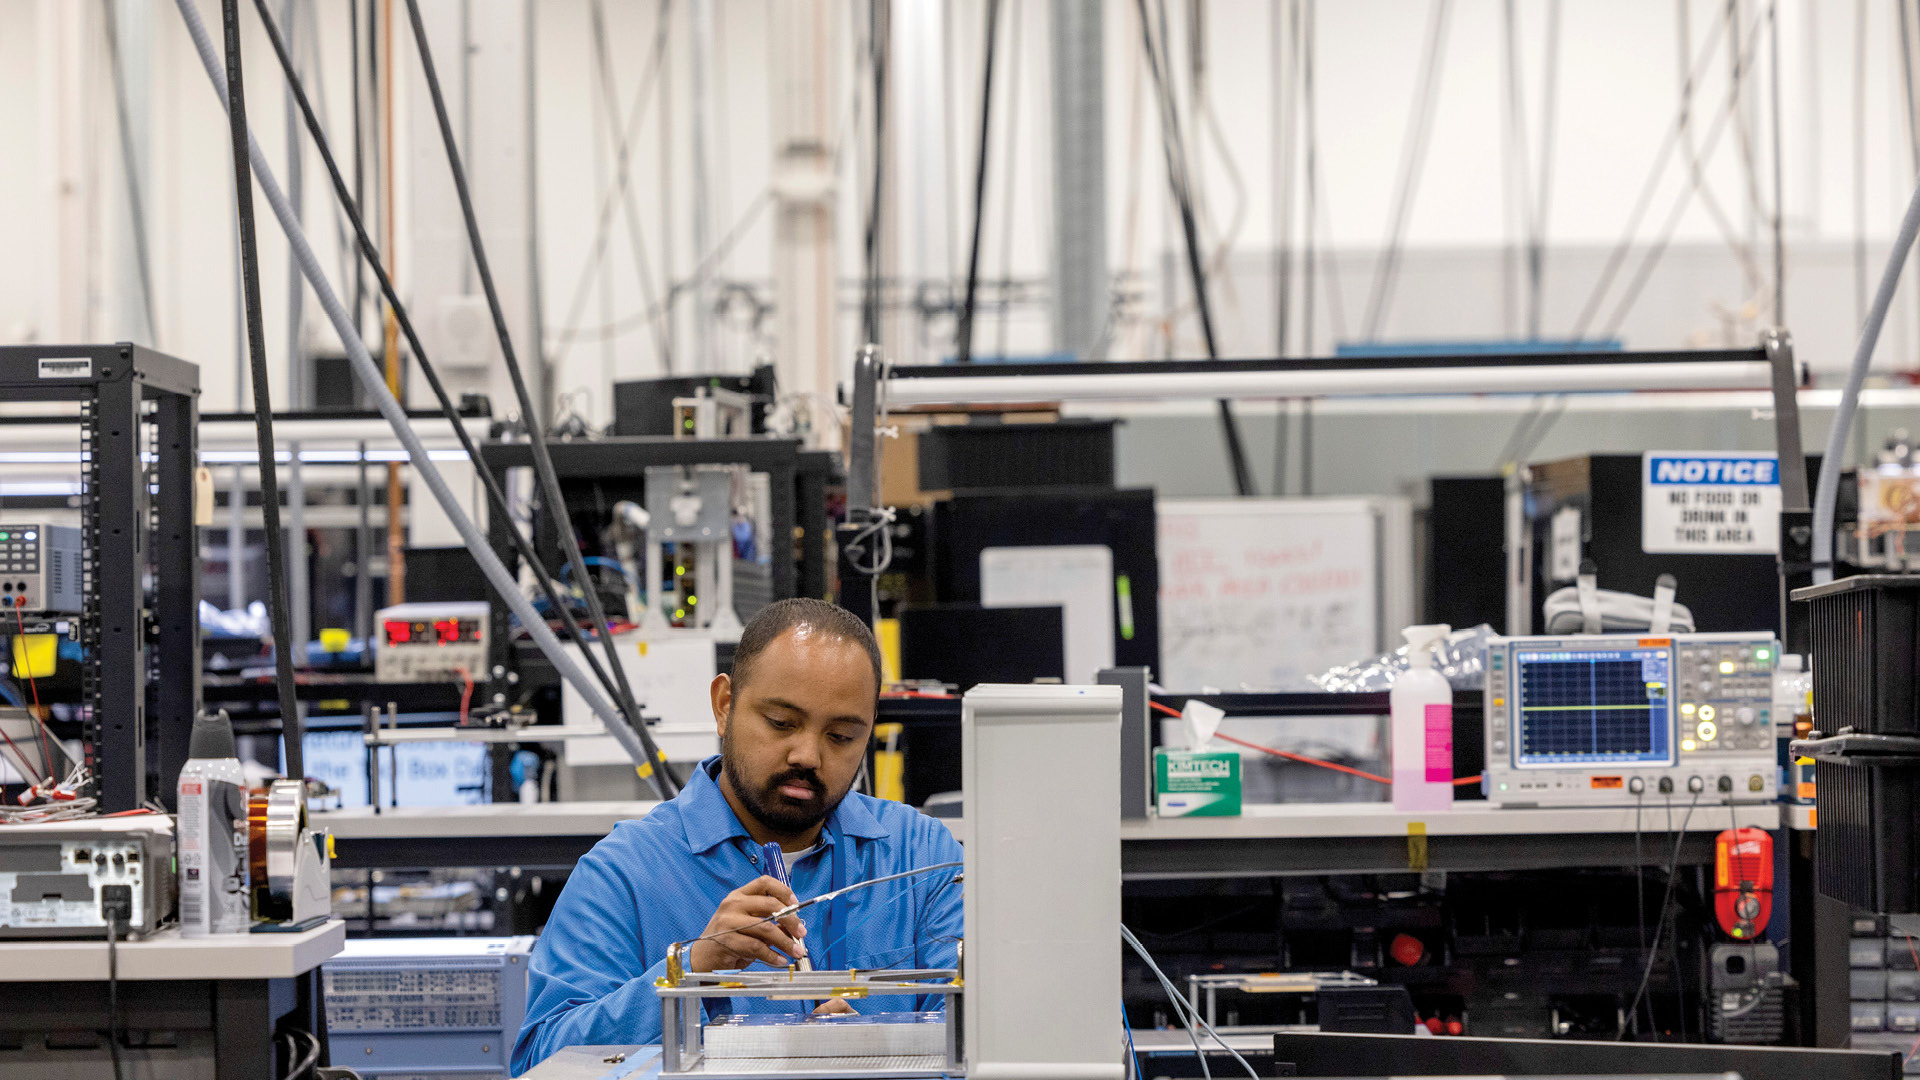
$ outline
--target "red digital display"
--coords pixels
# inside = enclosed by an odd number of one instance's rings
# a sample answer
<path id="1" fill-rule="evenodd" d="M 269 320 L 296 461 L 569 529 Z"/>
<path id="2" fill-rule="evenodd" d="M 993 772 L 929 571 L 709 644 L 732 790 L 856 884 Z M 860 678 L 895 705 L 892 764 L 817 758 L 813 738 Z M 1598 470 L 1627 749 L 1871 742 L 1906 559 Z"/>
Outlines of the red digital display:
<path id="1" fill-rule="evenodd" d="M 444 646 L 483 641 L 481 620 L 469 618 L 448 618 L 429 621 L 385 620 L 383 626 L 385 643 L 389 645 L 410 644 Z"/>

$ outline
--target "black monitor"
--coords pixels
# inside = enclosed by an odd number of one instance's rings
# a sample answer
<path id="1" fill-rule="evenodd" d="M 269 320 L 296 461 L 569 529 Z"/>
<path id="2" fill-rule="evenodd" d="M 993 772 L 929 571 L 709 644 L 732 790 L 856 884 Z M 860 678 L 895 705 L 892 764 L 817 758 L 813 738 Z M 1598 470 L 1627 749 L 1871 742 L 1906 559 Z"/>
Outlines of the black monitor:
<path id="1" fill-rule="evenodd" d="M 1027 683 L 1039 679 L 1063 679 L 1065 671 L 1063 616 L 1061 607 L 985 607 L 975 604 L 953 604 L 900 610 L 900 676 L 907 680 L 932 680 L 957 685 L 962 692 L 979 683 Z"/>
<path id="2" fill-rule="evenodd" d="M 981 599 L 981 552 L 996 547 L 1103 545 L 1111 550 L 1114 580 L 1114 666 L 1160 669 L 1158 610 L 1157 514 L 1151 488 L 1110 491 L 1037 491 L 1018 494 L 958 496 L 936 504 L 933 537 L 935 596 L 941 602 L 978 603 Z"/>

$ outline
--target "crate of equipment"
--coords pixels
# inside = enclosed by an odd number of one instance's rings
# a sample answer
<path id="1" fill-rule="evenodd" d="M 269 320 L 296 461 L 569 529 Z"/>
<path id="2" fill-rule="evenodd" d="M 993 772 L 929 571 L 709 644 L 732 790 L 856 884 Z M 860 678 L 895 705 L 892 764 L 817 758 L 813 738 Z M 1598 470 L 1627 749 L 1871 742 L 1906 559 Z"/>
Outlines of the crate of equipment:
<path id="1" fill-rule="evenodd" d="M 1920 839 L 1909 826 L 1920 807 L 1920 654 L 1920 576 L 1863 575 L 1795 591 L 1791 598 L 1807 606 L 1812 661 L 1814 738 L 1792 744 L 1794 755 L 1814 758 L 1819 828 L 1815 833 L 1817 887 L 1825 894 L 1872 912 L 1909 913 L 1920 909 Z"/>
<path id="2" fill-rule="evenodd" d="M 525 1014 L 530 956 L 534 937 L 504 938 L 355 939 L 322 969 L 332 1054 L 370 1080 L 476 1080 L 507 1077 L 512 1046 Z"/>

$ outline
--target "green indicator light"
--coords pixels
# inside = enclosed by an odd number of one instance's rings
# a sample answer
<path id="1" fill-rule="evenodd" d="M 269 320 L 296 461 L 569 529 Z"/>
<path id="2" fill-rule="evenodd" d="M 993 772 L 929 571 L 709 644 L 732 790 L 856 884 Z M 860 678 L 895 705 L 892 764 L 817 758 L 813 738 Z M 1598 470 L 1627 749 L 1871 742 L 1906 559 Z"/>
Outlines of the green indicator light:
<path id="1" fill-rule="evenodd" d="M 1766 660 L 1771 657 L 1771 653 L 1770 649 L 1764 648 L 1755 649 L 1755 658 L 1761 660 Z"/>

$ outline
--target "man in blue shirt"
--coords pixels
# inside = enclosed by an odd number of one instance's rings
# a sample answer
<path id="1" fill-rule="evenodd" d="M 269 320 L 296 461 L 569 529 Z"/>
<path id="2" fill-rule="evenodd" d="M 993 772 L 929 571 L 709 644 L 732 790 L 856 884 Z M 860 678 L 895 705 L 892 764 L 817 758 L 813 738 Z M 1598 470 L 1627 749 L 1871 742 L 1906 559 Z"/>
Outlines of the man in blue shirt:
<path id="1" fill-rule="evenodd" d="M 964 916 L 957 866 L 862 889 L 771 923 L 766 917 L 790 903 L 891 874 L 961 860 L 961 850 L 945 825 L 909 807 L 853 792 L 875 721 L 881 672 L 879 650 L 868 627 L 845 610 L 819 600 L 793 599 L 765 607 L 743 631 L 730 675 L 717 675 L 710 690 L 722 754 L 700 763 L 679 795 L 639 821 L 622 822 L 577 864 L 533 953 L 526 1016 L 511 1059 L 515 1076 L 569 1045 L 658 1043 L 662 1010 L 654 989 L 670 943 L 694 941 L 685 959 L 692 971 L 786 966 L 804 955 L 819 969 L 953 967 Z M 768 875 L 759 851 L 765 842 L 780 843 L 792 890 Z M 731 1012 L 799 1012 L 807 1003 L 733 999 Z M 821 1009 L 882 1011 L 889 1003 L 877 998 L 854 1006 L 835 1000 Z M 891 1008 L 938 1008 L 942 997 L 893 1000 Z"/>

